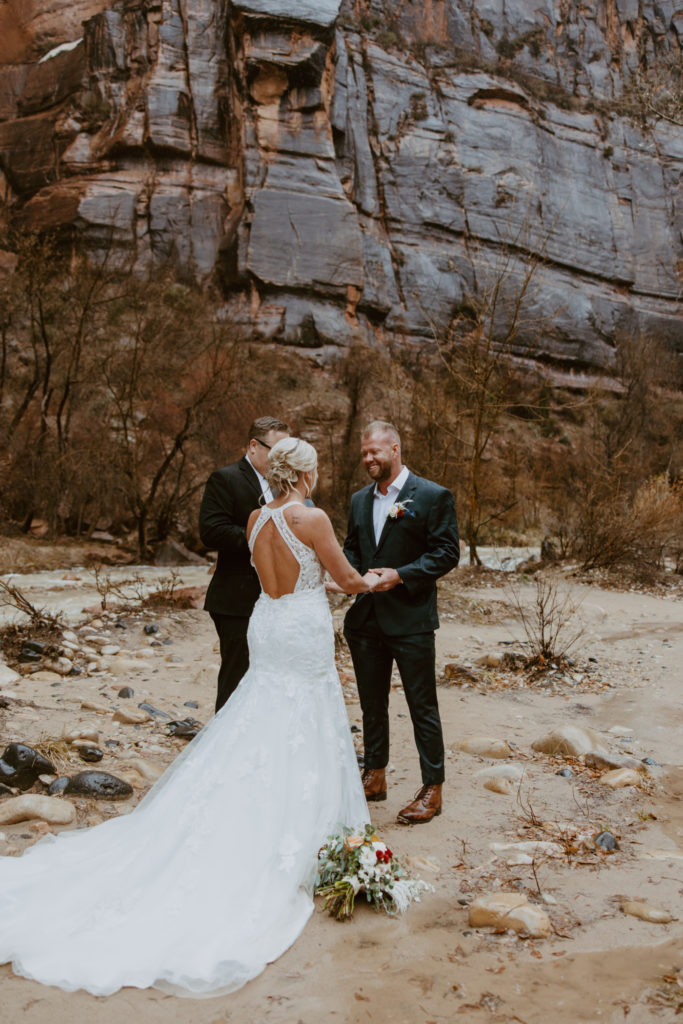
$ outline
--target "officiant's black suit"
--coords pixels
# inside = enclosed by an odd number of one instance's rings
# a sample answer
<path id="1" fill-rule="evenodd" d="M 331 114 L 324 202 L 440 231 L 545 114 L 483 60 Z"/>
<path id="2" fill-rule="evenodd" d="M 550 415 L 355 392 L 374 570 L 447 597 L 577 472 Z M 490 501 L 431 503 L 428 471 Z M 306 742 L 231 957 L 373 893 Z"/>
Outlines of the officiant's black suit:
<path id="1" fill-rule="evenodd" d="M 403 516 L 387 519 L 377 544 L 375 540 L 373 522 L 374 483 L 352 495 L 348 531 L 343 550 L 349 560 L 362 575 L 370 568 L 396 568 L 403 582 L 389 591 L 359 595 L 346 616 L 344 630 L 352 655 L 362 709 L 366 769 L 386 768 L 389 756 L 389 725 L 388 710 L 392 665 L 396 660 L 412 720 L 424 785 L 442 784 L 444 777 L 444 745 L 436 695 L 434 630 L 438 627 L 436 580 L 459 563 L 459 542 L 457 522 L 452 492 L 411 472 L 397 499 L 406 504 Z"/>
<path id="2" fill-rule="evenodd" d="M 218 550 L 217 564 L 207 592 L 204 607 L 211 614 L 219 637 L 221 664 L 219 672 L 216 712 L 226 703 L 247 670 L 249 663 L 247 628 L 254 605 L 260 593 L 260 586 L 257 575 L 251 564 L 245 529 L 251 512 L 261 505 L 262 491 L 257 475 L 244 456 L 238 462 L 214 471 L 207 482 L 201 504 L 199 523 L 202 543 L 210 550 Z"/>

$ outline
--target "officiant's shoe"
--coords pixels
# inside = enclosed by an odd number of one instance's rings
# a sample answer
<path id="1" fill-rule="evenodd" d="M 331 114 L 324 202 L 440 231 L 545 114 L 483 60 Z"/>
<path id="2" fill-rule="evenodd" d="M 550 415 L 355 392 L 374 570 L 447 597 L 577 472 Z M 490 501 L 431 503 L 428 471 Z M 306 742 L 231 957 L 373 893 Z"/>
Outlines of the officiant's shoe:
<path id="1" fill-rule="evenodd" d="M 385 774 L 385 769 L 365 769 L 362 774 L 362 780 L 365 796 L 367 801 L 382 801 L 387 799 L 387 790 Z"/>
<path id="2" fill-rule="evenodd" d="M 398 822 L 408 824 L 428 822 L 442 811 L 442 784 L 432 784 L 423 786 L 416 795 L 415 799 L 398 813 Z"/>

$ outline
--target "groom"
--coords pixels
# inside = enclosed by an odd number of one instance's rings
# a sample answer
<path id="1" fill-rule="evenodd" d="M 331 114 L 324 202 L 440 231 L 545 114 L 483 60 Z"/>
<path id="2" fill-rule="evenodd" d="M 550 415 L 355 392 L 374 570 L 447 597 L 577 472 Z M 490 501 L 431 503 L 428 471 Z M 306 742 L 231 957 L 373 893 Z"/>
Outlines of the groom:
<path id="1" fill-rule="evenodd" d="M 269 449 L 277 442 L 290 434 L 287 424 L 273 417 L 261 417 L 250 425 L 246 452 L 239 461 L 213 472 L 206 485 L 201 505 L 199 521 L 201 541 L 207 548 L 218 552 L 217 564 L 206 595 L 204 608 L 211 614 L 219 639 L 221 662 L 219 671 L 216 712 L 226 703 L 246 672 L 249 664 L 247 629 L 252 611 L 260 592 L 258 577 L 251 564 L 246 535 L 247 520 L 252 511 L 273 498 L 266 479 Z"/>
<path id="2" fill-rule="evenodd" d="M 391 423 L 374 420 L 364 431 L 361 440 L 361 459 L 373 483 L 352 496 L 344 553 L 361 574 L 375 567 L 382 578 L 372 593 L 359 595 L 346 615 L 344 632 L 351 651 L 362 710 L 365 753 L 363 783 L 367 800 L 386 800 L 385 770 L 389 757 L 389 697 L 393 661 L 397 663 L 410 713 L 420 762 L 423 785 L 412 802 L 399 812 L 400 823 L 424 823 L 441 813 L 444 772 L 444 746 L 436 693 L 434 632 L 438 625 L 435 581 L 459 563 L 459 536 L 452 492 L 409 471 L 402 463 L 399 433 Z"/>

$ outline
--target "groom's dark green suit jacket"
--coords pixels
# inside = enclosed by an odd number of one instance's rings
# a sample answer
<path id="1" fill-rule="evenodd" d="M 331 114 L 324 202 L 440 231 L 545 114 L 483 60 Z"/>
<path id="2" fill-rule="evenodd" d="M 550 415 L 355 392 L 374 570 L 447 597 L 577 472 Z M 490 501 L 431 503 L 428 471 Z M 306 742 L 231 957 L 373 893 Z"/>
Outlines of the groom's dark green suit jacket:
<path id="1" fill-rule="evenodd" d="M 438 627 L 436 580 L 458 565 L 460 551 L 458 529 L 453 496 L 450 491 L 433 482 L 411 473 L 396 500 L 405 504 L 405 514 L 387 519 L 378 543 L 375 543 L 373 521 L 374 483 L 355 493 L 351 500 L 347 538 L 344 543 L 344 551 L 351 564 L 362 574 L 371 568 L 389 567 L 397 570 L 402 580 L 401 584 L 386 592 L 359 595 L 347 614 L 345 624 L 348 629 L 361 629 L 373 607 L 380 630 L 389 635 L 406 635 L 432 631 Z"/>

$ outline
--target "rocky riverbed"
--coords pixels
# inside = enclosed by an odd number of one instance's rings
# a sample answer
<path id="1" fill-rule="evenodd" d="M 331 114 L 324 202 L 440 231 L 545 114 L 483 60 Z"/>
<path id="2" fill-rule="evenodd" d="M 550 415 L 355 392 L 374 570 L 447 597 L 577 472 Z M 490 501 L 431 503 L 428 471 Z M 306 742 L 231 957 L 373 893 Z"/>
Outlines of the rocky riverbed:
<path id="1" fill-rule="evenodd" d="M 0 1020 L 42 1024 L 85 1018 L 107 1024 L 131 1013 L 144 1022 L 188 1021 L 188 1006 L 193 1024 L 339 1021 L 522 1021 L 526 1024 L 672 1020 L 683 999 L 682 937 L 683 841 L 680 680 L 683 666 L 683 626 L 677 594 L 600 589 L 558 571 L 549 578 L 579 606 L 571 621 L 584 631 L 564 661 L 523 668 L 525 638 L 514 608 L 531 606 L 537 594 L 535 576 L 518 576 L 512 588 L 503 574 L 459 570 L 442 583 L 442 627 L 438 634 L 439 693 L 448 751 L 444 814 L 422 829 L 396 825 L 396 812 L 420 785 L 410 722 L 398 678 L 392 696 L 392 743 L 388 801 L 371 807 L 379 833 L 435 889 L 399 920 L 377 915 L 361 904 L 350 924 L 340 925 L 319 911 L 293 948 L 238 994 L 190 1004 L 154 991 L 125 990 L 105 1000 L 41 987 L 0 968 L 4 991 Z M 53 637 L 20 635 L 0 665 L 0 767 L 6 765 L 0 802 L 0 854 L 16 855 L 47 833 L 95 823 L 129 811 L 212 713 L 218 656 L 212 624 L 201 609 L 168 604 L 145 608 L 141 590 L 124 605 L 109 591 L 105 610 L 89 573 L 72 568 L 11 579 L 36 607 L 65 611 L 65 620 Z M 341 647 L 339 665 L 351 726 L 360 745 L 360 714 L 351 667 Z M 199 566 L 183 569 L 173 588 L 200 598 L 209 570 Z M 35 749 L 47 760 L 33 780 L 11 776 L 27 759 L 13 744 Z M 160 570 L 148 572 L 147 593 L 159 589 Z"/>

